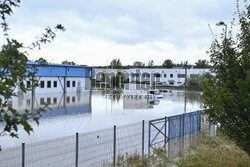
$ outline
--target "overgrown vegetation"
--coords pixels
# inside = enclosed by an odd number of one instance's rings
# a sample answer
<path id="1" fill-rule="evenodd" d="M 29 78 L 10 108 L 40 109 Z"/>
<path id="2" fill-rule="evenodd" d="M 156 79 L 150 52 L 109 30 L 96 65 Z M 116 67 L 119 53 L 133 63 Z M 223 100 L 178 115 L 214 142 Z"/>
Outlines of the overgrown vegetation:
<path id="1" fill-rule="evenodd" d="M 215 136 L 211 137 L 206 133 L 201 133 L 196 145 L 191 146 L 187 151 L 178 153 L 175 158 L 169 159 L 165 151 L 161 149 L 155 149 L 154 154 L 149 157 L 142 158 L 142 156 L 137 153 L 133 154 L 128 154 L 121 156 L 119 156 L 117 161 L 116 166 L 123 167 L 127 166 L 144 167 L 149 167 L 153 166 L 158 167 L 168 166 L 189 167 L 201 167 L 205 166 L 212 167 L 246 167 L 250 166 L 250 158 L 247 153 L 242 150 L 236 145 L 227 137 L 220 132 Z"/>
<path id="2" fill-rule="evenodd" d="M 182 167 L 204 166 L 213 167 L 246 167 L 250 166 L 250 158 L 247 153 L 242 150 L 235 144 L 226 136 L 219 132 L 216 136 L 211 137 L 204 134 L 203 135 L 198 141 L 197 145 L 194 146 L 189 148 L 188 153 L 184 154 L 178 154 L 180 155 L 180 159 L 181 160 L 177 161 L 176 165 Z"/>
<path id="3" fill-rule="evenodd" d="M 249 59 L 250 51 L 250 4 L 249 6 L 245 0 L 245 8 L 240 12 L 239 2 L 237 0 L 237 10 L 238 21 L 233 21 L 229 32 L 225 31 L 227 26 L 224 22 L 220 22 L 225 28 L 221 36 L 220 40 L 215 38 L 208 53 L 210 54 L 212 66 L 212 71 L 217 75 L 213 76 L 209 76 L 204 80 L 203 85 L 204 94 L 203 96 L 206 113 L 212 118 L 215 123 L 219 123 L 222 131 L 232 139 L 237 145 L 250 154 L 250 82 L 250 57 Z M 236 35 L 232 33 L 236 31 Z"/>

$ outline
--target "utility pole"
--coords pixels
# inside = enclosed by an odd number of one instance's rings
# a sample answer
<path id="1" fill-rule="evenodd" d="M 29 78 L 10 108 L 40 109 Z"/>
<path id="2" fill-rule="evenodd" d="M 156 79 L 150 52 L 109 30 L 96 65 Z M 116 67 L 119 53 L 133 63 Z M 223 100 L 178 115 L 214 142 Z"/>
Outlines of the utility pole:
<path id="1" fill-rule="evenodd" d="M 184 100 L 185 98 L 184 105 L 184 113 L 186 113 L 186 97 L 187 83 L 187 65 L 188 61 L 186 61 L 184 62 L 185 72 L 185 85 L 184 83 L 185 87 Z"/>
<path id="2" fill-rule="evenodd" d="M 184 136 L 185 121 L 186 106 L 186 96 L 187 82 L 187 65 L 188 61 L 184 61 L 185 73 L 185 82 L 184 87 L 185 85 L 184 99 L 184 113 L 182 119 L 183 119 L 182 124 L 182 135 Z M 184 139 L 183 141 L 183 148 L 184 146 Z"/>

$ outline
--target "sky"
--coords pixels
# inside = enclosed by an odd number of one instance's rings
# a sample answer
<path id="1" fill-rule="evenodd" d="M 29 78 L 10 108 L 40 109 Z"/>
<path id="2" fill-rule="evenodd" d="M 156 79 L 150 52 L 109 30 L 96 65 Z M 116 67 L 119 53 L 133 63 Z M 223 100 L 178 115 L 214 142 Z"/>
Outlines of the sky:
<path id="1" fill-rule="evenodd" d="M 41 57 L 52 63 L 60 63 L 65 60 L 72 61 L 78 64 L 91 66 L 108 65 L 112 59 L 119 58 L 123 65 L 131 64 L 135 61 L 141 61 L 146 64 L 152 59 L 156 65 L 161 65 L 165 59 L 171 59 L 175 64 L 187 60 L 189 64 L 193 64 L 200 59 L 210 59 L 206 52 L 209 48 L 212 41 L 213 37 L 208 27 L 209 23 L 215 35 L 222 33 L 222 28 L 215 25 L 218 21 L 223 21 L 228 24 L 232 21 L 233 13 L 236 9 L 236 0 L 70 0 L 22 0 L 19 8 L 14 9 L 13 16 L 6 18 L 10 29 L 9 31 L 10 37 L 15 39 L 27 46 L 41 36 L 47 26 L 53 27 L 58 24 L 62 24 L 66 28 L 66 32 L 58 32 L 55 40 L 51 43 L 42 46 L 40 50 L 29 51 L 28 58 L 33 61 Z M 0 44 L 4 43 L 3 33 L 1 31 Z"/>

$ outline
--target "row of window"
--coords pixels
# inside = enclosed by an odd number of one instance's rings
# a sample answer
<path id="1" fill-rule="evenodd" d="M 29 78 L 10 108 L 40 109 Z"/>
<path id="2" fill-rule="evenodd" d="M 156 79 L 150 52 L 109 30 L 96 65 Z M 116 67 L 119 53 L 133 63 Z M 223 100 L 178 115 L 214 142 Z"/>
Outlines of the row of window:
<path id="1" fill-rule="evenodd" d="M 180 78 L 185 78 L 185 74 L 177 74 L 177 77 Z M 200 75 L 198 74 L 190 74 L 190 77 L 193 78 L 197 77 Z M 142 74 L 142 77 L 150 77 L 150 74 Z M 161 77 L 161 74 L 154 74 L 154 77 Z M 133 74 L 132 77 L 139 77 L 139 74 Z M 173 78 L 174 76 L 174 74 L 170 74 L 170 78 Z M 167 76 L 167 74 L 163 74 L 163 77 L 166 78 Z"/>
<path id="2" fill-rule="evenodd" d="M 52 102 L 52 98 L 48 97 L 46 103 L 46 104 L 51 105 L 49 104 L 57 104 L 57 98 L 55 98 L 57 97 L 53 98 L 53 103 Z M 72 103 L 75 103 L 76 99 L 76 98 L 74 95 L 71 99 L 69 95 L 68 97 L 67 95 L 66 99 L 66 103 L 70 103 L 70 102 L 70 98 Z M 44 98 L 40 98 L 40 105 L 44 105 L 45 103 L 45 99 Z"/>
<path id="3" fill-rule="evenodd" d="M 49 105 L 50 104 L 57 104 L 57 99 L 55 96 L 53 99 L 53 103 L 52 102 L 52 98 L 48 97 L 47 100 L 47 104 Z M 44 105 L 45 103 L 45 98 L 40 98 L 40 105 Z M 28 99 L 26 101 L 26 106 L 30 106 L 31 105 L 31 101 L 32 100 Z M 66 103 L 70 103 L 70 96 L 67 96 L 66 101 Z M 71 102 L 74 103 L 75 103 L 75 101 L 76 97 L 74 96 L 73 95 Z"/>
<path id="4" fill-rule="evenodd" d="M 57 86 L 57 81 L 52 81 L 47 81 L 47 88 L 51 88 L 52 86 L 52 82 L 53 82 L 53 87 L 56 88 Z M 40 81 L 40 88 L 45 88 L 45 81 Z M 27 88 L 31 88 L 31 81 L 27 81 L 26 84 Z M 67 81 L 67 87 L 71 87 L 71 82 L 69 81 Z M 75 87 L 76 85 L 76 81 L 72 81 L 72 87 Z"/>
<path id="5" fill-rule="evenodd" d="M 45 88 L 45 81 L 40 81 L 40 88 Z M 47 88 L 51 88 L 52 86 L 52 82 L 51 81 L 47 81 Z M 67 87 L 71 87 L 71 82 L 69 81 L 67 81 L 66 85 Z M 56 88 L 57 86 L 57 81 L 53 81 L 53 87 Z M 76 81 L 72 81 L 72 87 L 76 87 Z M 27 82 L 27 86 L 28 88 L 28 84 Z"/>
<path id="6" fill-rule="evenodd" d="M 178 78 L 185 78 L 185 74 L 178 74 Z M 142 74 L 142 77 L 150 77 L 150 74 Z M 139 74 L 132 74 L 132 77 L 139 77 Z M 161 74 L 154 74 L 154 77 L 161 77 Z M 167 74 L 163 74 L 163 77 L 166 78 L 167 76 Z M 172 74 L 170 74 L 170 78 L 173 78 L 174 75 Z"/>

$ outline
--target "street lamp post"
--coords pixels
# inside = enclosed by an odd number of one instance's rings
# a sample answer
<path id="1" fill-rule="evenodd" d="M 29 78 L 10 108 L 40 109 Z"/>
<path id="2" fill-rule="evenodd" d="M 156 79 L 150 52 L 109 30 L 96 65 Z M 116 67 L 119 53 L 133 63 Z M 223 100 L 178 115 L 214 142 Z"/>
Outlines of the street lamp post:
<path id="1" fill-rule="evenodd" d="M 227 31 L 227 24 L 226 24 L 222 21 L 220 21 L 220 22 L 215 25 L 218 26 L 225 26 L 225 43 L 226 45 L 226 41 Z"/>

